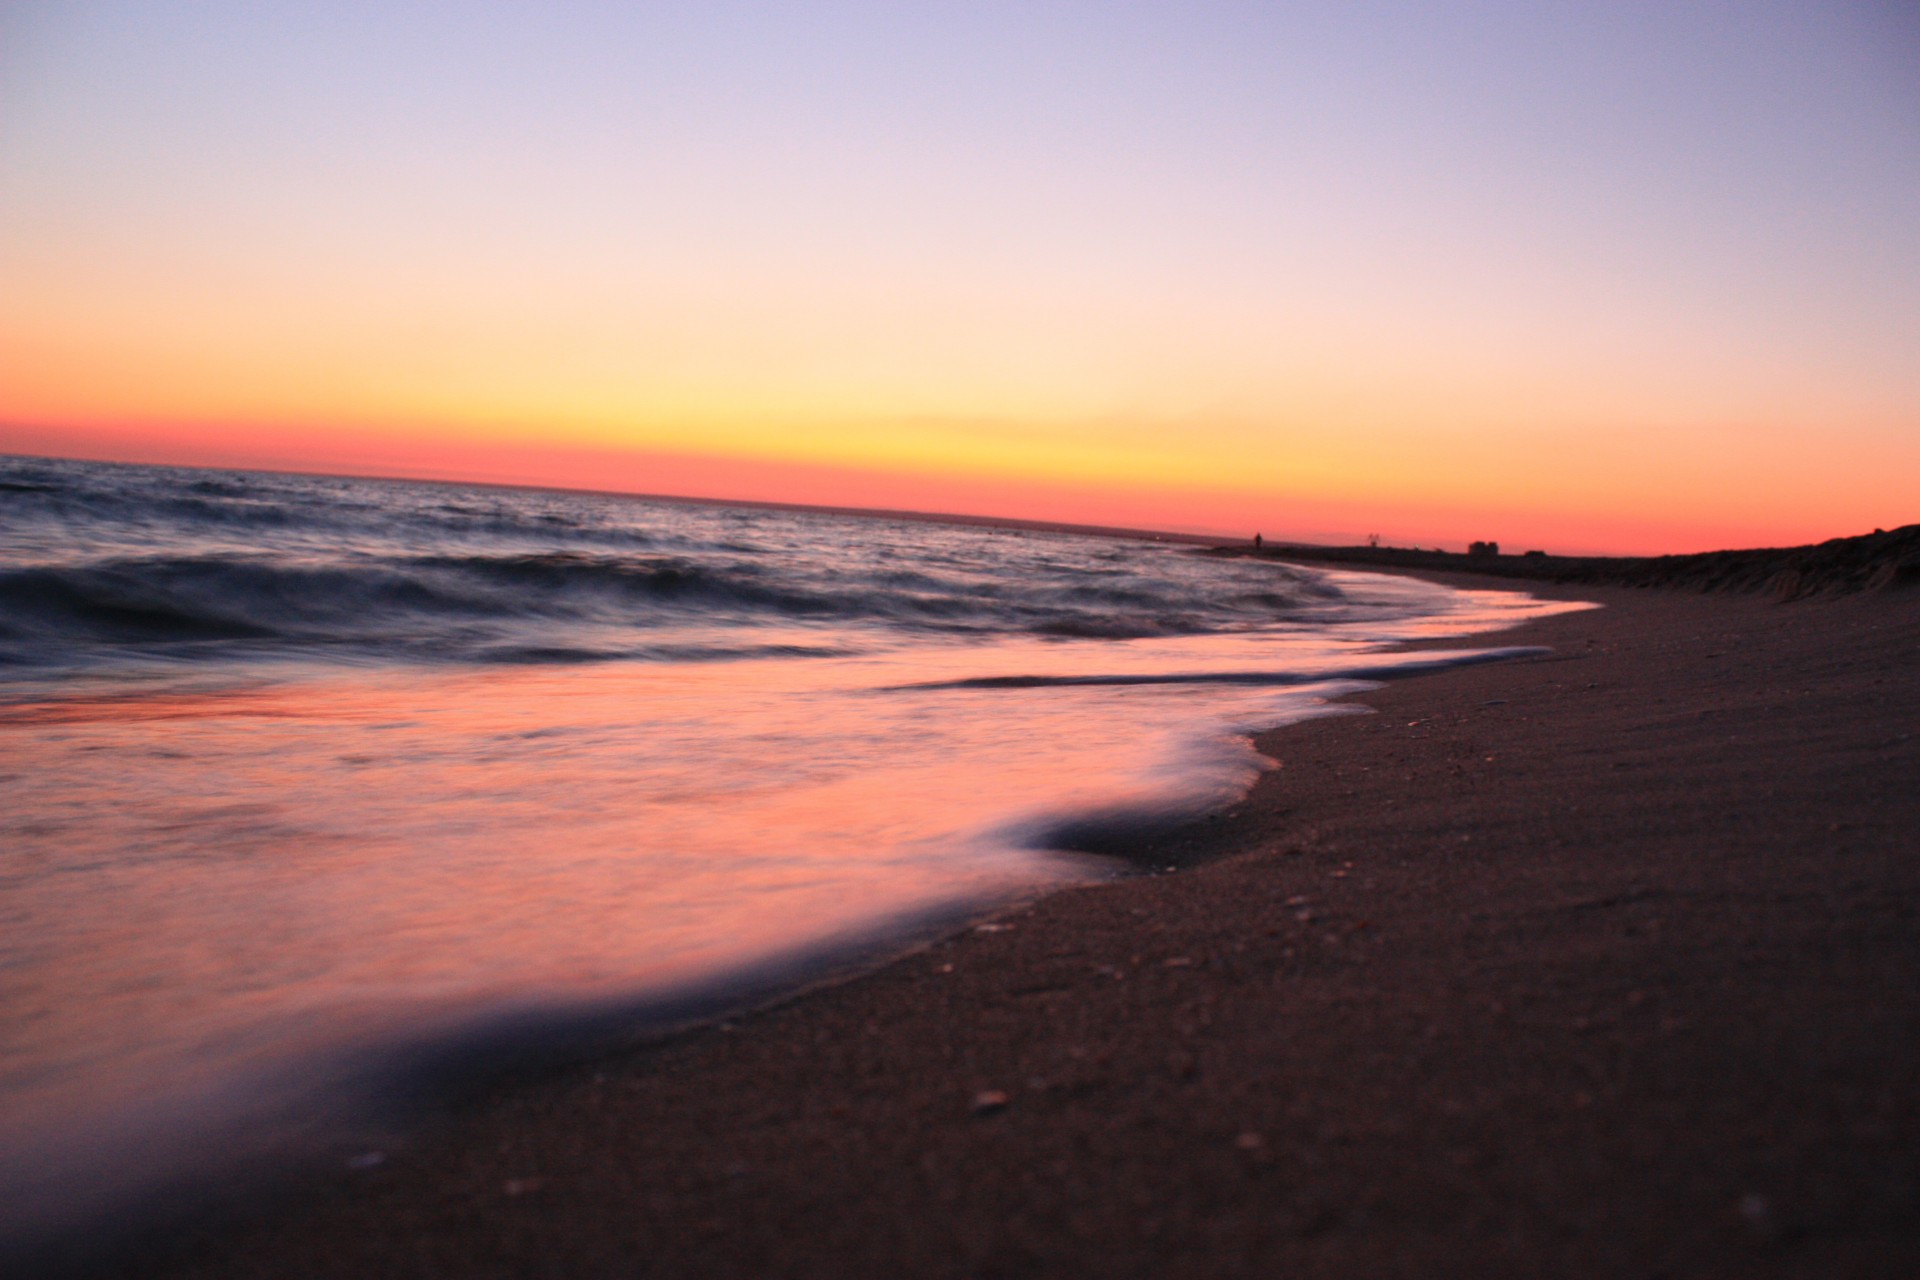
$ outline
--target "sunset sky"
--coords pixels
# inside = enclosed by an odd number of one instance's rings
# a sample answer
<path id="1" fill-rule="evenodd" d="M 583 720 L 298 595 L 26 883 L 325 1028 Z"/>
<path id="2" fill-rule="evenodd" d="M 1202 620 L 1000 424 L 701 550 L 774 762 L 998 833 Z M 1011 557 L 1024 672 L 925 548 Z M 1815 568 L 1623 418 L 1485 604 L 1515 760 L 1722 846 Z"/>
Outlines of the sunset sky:
<path id="1" fill-rule="evenodd" d="M 1798 542 L 1920 521 L 1920 16 L 1898 0 L 1853 3 L 901 3 L 134 3 L 0 2 L 0 451 L 475 479 L 1349 540 L 1647 551 Z"/>

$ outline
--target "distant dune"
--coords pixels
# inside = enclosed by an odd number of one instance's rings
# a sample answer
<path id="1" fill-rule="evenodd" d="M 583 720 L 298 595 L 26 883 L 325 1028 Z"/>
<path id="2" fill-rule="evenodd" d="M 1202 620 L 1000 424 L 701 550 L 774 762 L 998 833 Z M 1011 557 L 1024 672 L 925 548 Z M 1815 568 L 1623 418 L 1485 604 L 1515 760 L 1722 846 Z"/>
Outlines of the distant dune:
<path id="1" fill-rule="evenodd" d="M 1716 592 L 1767 593 L 1783 599 L 1920 586 L 1920 524 L 1798 547 L 1723 551 L 1652 557 L 1572 557 L 1542 554 L 1465 554 L 1392 547 L 1269 544 L 1257 553 L 1242 544 L 1216 546 L 1213 553 L 1246 555 L 1404 569 L 1444 570 L 1567 584 L 1622 586 Z"/>

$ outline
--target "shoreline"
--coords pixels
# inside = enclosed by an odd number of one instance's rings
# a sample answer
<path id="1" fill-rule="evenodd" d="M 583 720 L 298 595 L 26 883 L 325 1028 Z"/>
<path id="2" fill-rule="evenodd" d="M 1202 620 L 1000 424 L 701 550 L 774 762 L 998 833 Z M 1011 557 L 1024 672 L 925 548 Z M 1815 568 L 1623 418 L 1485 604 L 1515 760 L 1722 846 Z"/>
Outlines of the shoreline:
<path id="1" fill-rule="evenodd" d="M 1338 546 L 1279 543 L 1261 547 L 1235 543 L 1215 544 L 1206 554 L 1338 565 L 1364 570 L 1442 578 L 1453 573 L 1559 586 L 1607 586 L 1706 592 L 1763 593 L 1780 600 L 1902 589 L 1920 585 L 1920 524 L 1805 545 L 1648 556 L 1559 555 L 1536 550 L 1502 555 L 1496 543 L 1477 543 L 1466 553 L 1387 546 Z"/>
<path id="2" fill-rule="evenodd" d="M 738 1019 L 550 1075 L 498 1083 L 373 1168 L 305 1180 L 265 1219 L 178 1235 L 131 1269 L 146 1274 L 823 1274 L 865 1269 L 936 1274 L 1598 1274 L 1666 1268 L 1684 1273 L 1900 1274 L 1920 1264 L 1920 1075 L 1912 843 L 1917 600 L 1907 592 L 1780 605 L 1756 598 L 1537 586 L 1536 594 L 1606 603 L 1490 635 L 1556 647 L 1551 656 L 1435 673 L 1346 699 L 1379 714 L 1308 720 L 1256 738 L 1282 764 L 1226 815 L 1178 831 L 1144 859 L 1191 870 L 1063 891 L 859 978 Z"/>

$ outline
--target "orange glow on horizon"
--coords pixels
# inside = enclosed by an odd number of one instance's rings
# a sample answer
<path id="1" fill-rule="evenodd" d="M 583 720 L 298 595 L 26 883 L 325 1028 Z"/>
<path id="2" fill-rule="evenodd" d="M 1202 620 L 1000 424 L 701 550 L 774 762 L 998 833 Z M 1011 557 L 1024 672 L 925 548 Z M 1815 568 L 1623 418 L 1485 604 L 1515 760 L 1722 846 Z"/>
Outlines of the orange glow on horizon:
<path id="1" fill-rule="evenodd" d="M 1757 520 L 1738 503 L 1709 495 L 1678 517 L 1655 496 L 1637 506 L 1618 500 L 1614 477 L 1589 475 L 1590 502 L 1556 507 L 1527 500 L 1523 469 L 1480 477 L 1480 485 L 1423 483 L 1416 470 L 1342 476 L 1332 465 L 1294 485 L 1250 465 L 1237 476 L 1214 460 L 1218 482 L 1202 483 L 1203 469 L 1194 465 L 1154 477 L 1149 453 L 1074 472 L 1065 450 L 1058 470 L 1004 465 L 987 449 L 948 465 L 859 465 L 833 457 L 755 457 L 712 451 L 624 448 L 588 442 L 465 436 L 450 430 L 265 428 L 228 424 L 191 429 L 167 423 L 128 426 L 0 427 L 0 452 L 178 465 L 314 472 L 574 489 L 679 497 L 948 514 L 1239 537 L 1259 531 L 1271 540 L 1353 544 L 1376 532 L 1386 544 L 1459 548 L 1472 539 L 1491 538 L 1516 551 L 1536 547 L 1562 553 L 1658 554 L 1742 546 L 1794 545 L 1901 523 L 1891 516 L 1863 524 L 1840 503 L 1791 519 Z M 1442 460 L 1415 458 L 1431 478 Z"/>
<path id="2" fill-rule="evenodd" d="M 31 5 L 1 51 L 0 450 L 627 490 L 1326 539 L 1645 553 L 1802 542 L 1920 521 L 1920 253 L 1912 230 L 1920 125 L 1899 25 L 1841 6 L 1789 6 L 1730 38 L 1708 11 L 1511 5 L 1505 18 L 1419 5 L 1389 32 L 1348 5 L 1127 6 L 1126 15 L 927 5 L 888 16 L 834 3 L 717 14 L 696 6 L 497 6 L 395 19 L 340 6 L 135 6 L 108 23 L 83 6 Z"/>

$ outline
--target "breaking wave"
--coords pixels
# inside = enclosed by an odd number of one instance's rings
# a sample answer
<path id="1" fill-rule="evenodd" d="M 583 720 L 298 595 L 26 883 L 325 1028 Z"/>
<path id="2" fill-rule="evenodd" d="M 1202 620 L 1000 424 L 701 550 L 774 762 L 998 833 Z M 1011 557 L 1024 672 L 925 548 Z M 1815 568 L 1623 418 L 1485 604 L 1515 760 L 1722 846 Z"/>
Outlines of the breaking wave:
<path id="1" fill-rule="evenodd" d="M 1328 578 L 1305 571 L 1192 557 L 1180 548 L 1024 532 L 547 492 L 9 459 L 0 466 L 0 665 L 16 669 L 110 668 L 118 664 L 259 658 L 472 663 L 842 654 L 863 635 L 881 646 L 906 637 L 1023 635 L 1066 640 L 1166 638 L 1348 619 L 1394 606 L 1348 600 Z"/>

